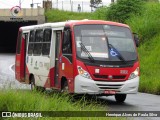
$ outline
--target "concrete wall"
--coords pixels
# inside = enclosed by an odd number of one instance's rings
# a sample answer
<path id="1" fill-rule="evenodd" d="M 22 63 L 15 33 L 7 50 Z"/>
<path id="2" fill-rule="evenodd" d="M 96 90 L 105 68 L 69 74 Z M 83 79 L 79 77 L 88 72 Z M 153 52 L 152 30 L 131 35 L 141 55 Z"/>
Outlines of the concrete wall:
<path id="1" fill-rule="evenodd" d="M 5 21 L 12 22 L 16 22 L 21 21 L 19 22 L 24 21 L 37 21 L 39 25 L 40 24 L 46 23 L 45 22 L 45 16 L 29 16 L 25 17 L 27 16 L 23 17 L 15 17 L 17 18 L 13 17 L 9 17 L 9 16 L 4 17 L 0 16 L 0 21 Z"/>
<path id="2" fill-rule="evenodd" d="M 44 9 L 40 7 L 36 8 L 38 9 L 21 9 L 21 10 L 18 14 L 17 16 L 19 17 L 24 16 L 35 16 L 44 15 Z M 12 16 L 11 11 L 10 9 L 0 9 L 0 16 Z"/>
<path id="3" fill-rule="evenodd" d="M 14 21 L 12 22 L 16 21 L 14 22 L 19 21 L 38 21 L 38 24 L 42 24 L 45 23 L 44 9 L 39 7 L 38 9 L 21 9 L 21 10 L 17 15 L 16 17 L 11 14 L 11 10 L 9 9 L 0 9 L 0 21 Z"/>

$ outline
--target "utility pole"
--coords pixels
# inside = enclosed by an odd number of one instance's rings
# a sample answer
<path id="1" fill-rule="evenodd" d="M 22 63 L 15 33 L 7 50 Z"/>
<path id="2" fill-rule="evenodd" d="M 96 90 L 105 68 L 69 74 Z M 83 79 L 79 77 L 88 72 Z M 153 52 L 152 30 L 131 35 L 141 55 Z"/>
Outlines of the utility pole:
<path id="1" fill-rule="evenodd" d="M 63 9 L 63 0 L 62 2 L 62 11 Z"/>
<path id="2" fill-rule="evenodd" d="M 57 10 L 58 8 L 58 0 L 57 1 Z"/>
<path id="3" fill-rule="evenodd" d="M 72 8 L 71 12 L 72 10 L 73 12 L 73 0 L 71 5 L 72 5 L 71 9 Z"/>
<path id="4" fill-rule="evenodd" d="M 82 13 L 83 11 L 83 0 L 82 2 Z"/>
<path id="5" fill-rule="evenodd" d="M 21 0 L 19 0 L 19 6 L 21 9 Z"/>
<path id="6" fill-rule="evenodd" d="M 70 0 L 71 12 L 72 10 L 72 1 Z"/>
<path id="7" fill-rule="evenodd" d="M 33 16 L 33 9 L 34 5 L 33 4 L 33 0 L 32 1 L 31 5 L 30 3 L 31 9 L 31 16 Z"/>
<path id="8" fill-rule="evenodd" d="M 32 9 L 34 7 L 33 2 L 33 0 L 32 1 L 32 2 L 30 5 Z"/>

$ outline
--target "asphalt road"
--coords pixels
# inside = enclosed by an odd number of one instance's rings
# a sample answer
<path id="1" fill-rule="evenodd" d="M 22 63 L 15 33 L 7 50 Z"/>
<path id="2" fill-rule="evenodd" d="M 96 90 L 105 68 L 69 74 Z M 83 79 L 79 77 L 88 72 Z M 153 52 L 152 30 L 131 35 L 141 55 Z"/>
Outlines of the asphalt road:
<path id="1" fill-rule="evenodd" d="M 4 54 L 0 53 L 0 89 L 30 89 L 30 87 L 31 86 L 22 84 L 15 80 L 15 73 L 13 69 L 15 62 L 15 55 L 13 54 Z"/>
<path id="2" fill-rule="evenodd" d="M 160 96 L 156 95 L 141 93 L 137 93 L 139 94 L 134 94 L 128 95 L 125 102 L 121 104 L 117 103 L 116 102 L 113 96 L 106 97 L 102 97 L 98 98 L 102 105 L 107 107 L 107 110 L 112 111 L 160 111 Z M 10 88 L 13 89 L 30 89 L 30 87 L 31 86 L 22 84 L 15 80 L 15 74 L 13 68 L 15 61 L 15 55 L 13 54 L 0 54 L 0 89 L 6 89 Z M 159 118 L 154 117 L 137 117 L 139 118 L 134 118 L 134 119 L 135 120 L 160 120 L 160 116 Z M 133 119 L 132 117 L 128 119 Z"/>
<path id="3" fill-rule="evenodd" d="M 124 103 L 116 103 L 114 96 L 105 97 L 101 97 L 100 101 L 103 103 L 105 103 L 107 107 L 107 110 L 112 111 L 152 111 L 150 112 L 155 111 L 159 111 L 160 114 L 160 96 L 156 95 L 149 94 L 143 93 L 139 93 L 137 94 L 131 94 L 127 95 L 127 97 Z M 157 117 L 136 117 L 138 118 L 134 118 L 134 120 L 160 120 L 160 116 L 159 118 Z"/>

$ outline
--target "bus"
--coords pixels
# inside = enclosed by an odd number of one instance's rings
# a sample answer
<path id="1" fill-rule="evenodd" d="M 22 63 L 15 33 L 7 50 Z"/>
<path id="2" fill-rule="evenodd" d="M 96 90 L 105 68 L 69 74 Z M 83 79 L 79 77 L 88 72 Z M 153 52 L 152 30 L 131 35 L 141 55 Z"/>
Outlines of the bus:
<path id="1" fill-rule="evenodd" d="M 108 96 L 110 95 L 114 95 L 117 102 L 124 102 L 126 98 L 127 94 L 132 94 L 137 93 L 139 84 L 139 60 L 137 50 L 138 43 L 138 39 L 131 31 L 128 25 L 120 23 L 110 21 L 94 20 L 69 20 L 71 21 L 52 23 L 47 23 L 36 25 L 20 27 L 18 34 L 16 51 L 15 70 L 15 77 L 19 82 L 31 85 L 31 89 L 39 89 L 43 90 L 48 89 L 54 89 L 63 92 L 79 94 L 100 95 Z"/>

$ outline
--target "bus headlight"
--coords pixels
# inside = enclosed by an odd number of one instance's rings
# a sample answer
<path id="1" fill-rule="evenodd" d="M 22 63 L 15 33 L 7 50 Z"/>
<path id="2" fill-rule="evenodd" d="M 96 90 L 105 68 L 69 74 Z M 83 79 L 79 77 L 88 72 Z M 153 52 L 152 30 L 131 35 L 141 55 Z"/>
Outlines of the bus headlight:
<path id="1" fill-rule="evenodd" d="M 81 69 L 83 68 L 79 66 L 77 67 L 78 69 L 79 76 L 80 75 L 83 77 L 90 79 L 92 79 L 89 73 L 83 69 Z"/>
<path id="2" fill-rule="evenodd" d="M 131 73 L 129 78 L 127 79 L 132 79 L 138 76 L 139 74 L 139 67 L 137 67 L 135 71 Z"/>

